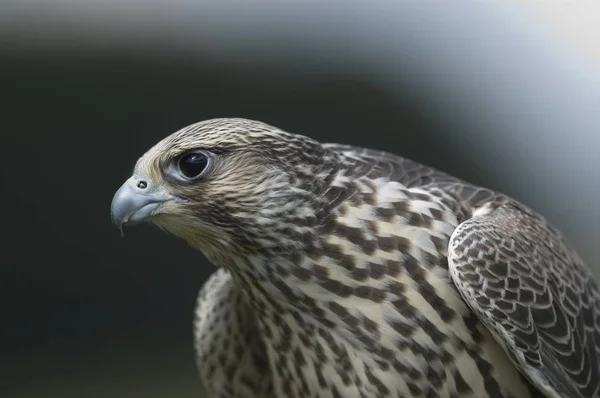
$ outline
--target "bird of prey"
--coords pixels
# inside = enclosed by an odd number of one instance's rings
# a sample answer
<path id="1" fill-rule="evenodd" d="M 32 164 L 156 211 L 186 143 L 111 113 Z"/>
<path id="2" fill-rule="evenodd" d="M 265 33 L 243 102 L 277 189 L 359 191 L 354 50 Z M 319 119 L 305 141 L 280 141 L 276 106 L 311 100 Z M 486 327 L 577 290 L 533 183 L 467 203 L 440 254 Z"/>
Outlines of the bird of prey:
<path id="1" fill-rule="evenodd" d="M 325 144 L 258 121 L 223 117 L 187 126 L 159 142 L 138 160 L 132 175 L 115 194 L 111 207 L 112 222 L 119 228 L 148 220 L 200 250 L 218 268 L 199 292 L 195 321 L 195 344 L 199 374 L 211 397 L 243 398 L 298 397 L 306 398 L 375 397 L 598 397 L 600 389 L 600 294 L 589 269 L 556 229 L 531 209 L 508 196 L 470 183 L 405 158 L 379 151 L 338 144 Z"/>

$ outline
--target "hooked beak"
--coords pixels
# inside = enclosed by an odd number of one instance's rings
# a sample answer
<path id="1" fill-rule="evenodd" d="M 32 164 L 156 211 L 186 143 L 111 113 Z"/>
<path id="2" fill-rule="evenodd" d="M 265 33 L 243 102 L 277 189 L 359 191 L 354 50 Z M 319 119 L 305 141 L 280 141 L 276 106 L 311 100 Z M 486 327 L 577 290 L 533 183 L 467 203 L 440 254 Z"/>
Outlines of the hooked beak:
<path id="1" fill-rule="evenodd" d="M 146 220 L 152 216 L 162 203 L 176 198 L 172 195 L 168 194 L 158 185 L 154 185 L 148 180 L 132 176 L 118 189 L 113 198 L 111 205 L 111 217 L 113 225 L 118 229 L 123 237 L 123 225 L 135 225 Z"/>

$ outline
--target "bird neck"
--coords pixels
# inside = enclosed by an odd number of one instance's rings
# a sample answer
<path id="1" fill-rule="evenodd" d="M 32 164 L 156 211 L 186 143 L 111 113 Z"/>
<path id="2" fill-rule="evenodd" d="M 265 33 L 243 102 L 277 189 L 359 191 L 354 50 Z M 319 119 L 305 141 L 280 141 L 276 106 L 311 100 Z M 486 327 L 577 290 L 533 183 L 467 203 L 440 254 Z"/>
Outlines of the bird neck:
<path id="1" fill-rule="evenodd" d="M 331 320 L 325 314 L 325 307 L 339 294 L 344 295 L 344 290 L 352 291 L 358 287 L 359 282 L 350 282 L 342 276 L 344 272 L 343 265 L 322 265 L 318 260 L 305 253 L 304 255 L 290 255 L 270 256 L 258 255 L 230 258 L 228 264 L 223 266 L 231 272 L 236 285 L 246 298 L 248 303 L 258 318 L 271 319 L 280 315 L 292 321 L 289 326 L 294 330 L 294 325 L 301 328 L 309 324 L 316 326 L 330 326 Z"/>

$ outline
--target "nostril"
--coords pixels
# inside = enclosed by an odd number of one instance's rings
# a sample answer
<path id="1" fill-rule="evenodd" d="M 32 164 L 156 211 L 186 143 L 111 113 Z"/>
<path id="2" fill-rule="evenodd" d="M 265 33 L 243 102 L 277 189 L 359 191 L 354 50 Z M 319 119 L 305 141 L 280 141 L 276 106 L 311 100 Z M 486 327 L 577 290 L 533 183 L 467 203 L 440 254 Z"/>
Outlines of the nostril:
<path id="1" fill-rule="evenodd" d="M 142 180 L 141 180 L 137 183 L 137 187 L 140 189 L 146 189 L 148 185 L 146 181 Z"/>

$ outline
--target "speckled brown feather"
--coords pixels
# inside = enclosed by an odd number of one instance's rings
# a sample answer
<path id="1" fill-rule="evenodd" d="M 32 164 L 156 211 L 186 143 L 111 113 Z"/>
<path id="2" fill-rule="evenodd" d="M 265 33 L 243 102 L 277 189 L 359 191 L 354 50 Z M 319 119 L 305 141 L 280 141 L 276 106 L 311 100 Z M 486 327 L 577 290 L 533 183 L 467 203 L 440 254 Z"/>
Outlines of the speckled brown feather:
<path id="1" fill-rule="evenodd" d="M 165 204 L 154 216 L 152 221 L 198 248 L 221 269 L 203 288 L 199 297 L 195 327 L 199 370 L 213 397 L 490 397 L 589 396 L 598 392 L 598 292 L 588 269 L 555 231 L 536 215 L 504 195 L 472 185 L 437 170 L 388 153 L 344 145 L 320 143 L 259 122 L 241 119 L 215 119 L 188 126 L 159 143 L 140 159 L 135 172 L 151 177 L 172 194 L 186 198 L 186 202 Z M 212 152 L 211 167 L 203 177 L 185 185 L 169 177 L 169 167 L 183 152 L 198 148 Z M 510 257 L 511 264 L 507 276 L 501 280 L 501 270 Z M 522 284 L 516 291 L 510 290 L 515 279 Z M 528 311 L 511 311 L 513 304 Z"/>

